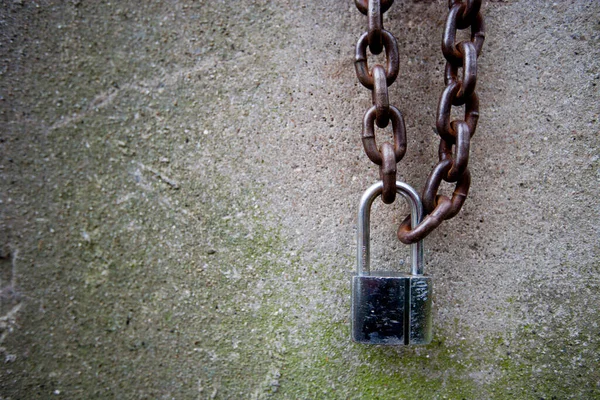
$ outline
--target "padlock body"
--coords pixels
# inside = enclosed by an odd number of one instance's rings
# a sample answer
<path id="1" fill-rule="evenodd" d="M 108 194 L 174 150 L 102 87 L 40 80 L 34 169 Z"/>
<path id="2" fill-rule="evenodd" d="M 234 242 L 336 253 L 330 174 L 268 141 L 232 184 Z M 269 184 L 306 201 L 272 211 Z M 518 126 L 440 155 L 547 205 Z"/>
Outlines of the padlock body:
<path id="1" fill-rule="evenodd" d="M 414 275 L 385 271 L 376 271 L 366 275 L 354 276 L 352 282 L 352 337 L 356 342 L 372 344 L 391 345 L 427 344 L 431 342 L 432 336 L 432 279 L 425 275 Z"/>

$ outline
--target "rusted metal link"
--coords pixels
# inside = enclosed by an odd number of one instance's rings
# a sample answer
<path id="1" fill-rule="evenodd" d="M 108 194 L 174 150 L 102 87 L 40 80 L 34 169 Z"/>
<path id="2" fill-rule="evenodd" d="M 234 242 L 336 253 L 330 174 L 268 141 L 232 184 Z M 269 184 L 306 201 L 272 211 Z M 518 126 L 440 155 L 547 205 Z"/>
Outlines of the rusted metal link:
<path id="1" fill-rule="evenodd" d="M 367 15 L 368 15 L 368 10 L 369 0 L 355 0 L 355 4 L 358 9 L 362 14 Z M 381 0 L 381 12 L 382 14 L 386 12 L 391 6 L 393 4 L 394 0 Z"/>
<path id="2" fill-rule="evenodd" d="M 460 3 L 454 3 L 450 9 L 446 22 L 445 28 L 442 41 L 442 52 L 447 61 L 453 64 L 458 65 L 462 57 L 458 52 L 455 41 L 456 41 L 457 25 L 458 16 L 464 11 L 464 4 Z"/>
<path id="3" fill-rule="evenodd" d="M 474 45 L 477 53 L 477 57 L 479 57 L 481 53 L 485 39 L 485 26 L 484 19 L 481 13 L 478 13 L 474 19 L 471 24 L 471 41 Z"/>
<path id="4" fill-rule="evenodd" d="M 434 230 L 444 221 L 444 217 L 448 212 L 451 207 L 450 200 L 445 196 L 438 204 L 434 211 L 426 216 L 419 225 L 412 229 L 411 228 L 411 217 L 409 214 L 400 225 L 397 232 L 397 236 L 400 241 L 405 244 L 411 244 L 419 241 L 423 239 L 427 236 Z"/>
<path id="5" fill-rule="evenodd" d="M 454 135 L 451 129 L 450 123 L 452 102 L 460 88 L 458 82 L 451 80 L 444 90 L 441 95 L 438 103 L 436 123 L 436 129 L 439 136 L 444 140 L 451 143 L 454 143 Z"/>
<path id="6" fill-rule="evenodd" d="M 450 82 L 448 86 L 443 91 L 438 104 L 436 124 L 436 129 L 441 138 L 451 143 L 455 143 L 455 139 L 456 135 L 450 123 L 451 113 L 451 108 L 458 92 L 460 85 L 456 82 Z M 475 132 L 479 116 L 479 102 L 477 94 L 474 92 L 466 99 L 465 106 L 464 120 L 467 124 L 472 137 Z"/>
<path id="7" fill-rule="evenodd" d="M 471 176 L 470 172 L 467 167 L 459 178 L 456 183 L 455 189 L 450 200 L 451 202 L 451 206 L 450 211 L 445 214 L 444 219 L 445 220 L 451 219 L 459 213 L 467 197 L 471 182 Z M 448 197 L 439 194 L 436 198 L 436 202 L 438 205 L 442 198 L 446 198 Z"/>
<path id="8" fill-rule="evenodd" d="M 432 213 L 439 203 L 441 198 L 447 198 L 446 196 L 438 195 L 439 187 L 443 179 L 448 173 L 452 165 L 452 160 L 446 159 L 439 162 L 432 171 L 427 179 L 422 195 L 423 206 L 426 214 Z M 470 172 L 466 167 L 462 174 L 457 180 L 455 190 L 450 201 L 451 203 L 451 209 L 445 214 L 444 219 L 452 218 L 461 208 L 468 193 L 470 185 Z"/>
<path id="9" fill-rule="evenodd" d="M 469 127 L 470 134 L 473 138 L 476 130 L 479 117 L 479 99 L 477 94 L 474 91 L 471 96 L 466 99 L 465 106 L 465 121 Z"/>
<path id="10" fill-rule="evenodd" d="M 365 32 L 359 39 L 356 46 L 355 63 L 355 68 L 358 79 L 362 85 L 369 89 L 373 90 L 374 85 L 373 81 L 374 79 L 369 70 L 366 50 L 368 45 L 368 32 Z M 382 35 L 383 43 L 386 53 L 386 82 L 388 87 L 394 82 L 398 75 L 399 71 L 399 58 L 397 41 L 391 33 L 385 30 L 382 30 Z"/>
<path id="11" fill-rule="evenodd" d="M 437 165 L 430 176 L 423 194 L 423 203 L 425 210 L 430 207 L 428 214 L 419 225 L 412 229 L 411 228 L 410 216 L 407 216 L 398 229 L 397 236 L 402 243 L 411 244 L 424 238 L 436 228 L 445 220 L 453 218 L 461 209 L 467 196 L 470 185 L 470 173 L 467 168 L 457 182 L 456 187 L 451 199 L 443 195 L 436 195 L 443 174 L 450 164 L 446 159 Z M 425 192 L 430 188 L 435 197 L 434 204 L 425 205 Z M 429 198 L 427 203 L 431 202 L 431 198 Z"/>
<path id="12" fill-rule="evenodd" d="M 368 36 L 369 48 L 372 54 L 380 54 L 383 49 L 382 33 L 383 27 L 383 21 L 381 9 L 380 0 L 369 0 L 368 11 Z"/>
<path id="13" fill-rule="evenodd" d="M 458 29 L 464 29 L 470 25 L 472 20 L 476 17 L 480 10 L 482 1 L 480 0 L 468 0 L 465 8 L 463 12 L 459 17 L 457 24 Z M 452 8 L 453 4 L 460 4 L 464 2 L 461 0 L 449 0 L 448 8 Z"/>
<path id="14" fill-rule="evenodd" d="M 462 55 L 463 59 L 462 66 L 463 70 L 462 79 L 458 79 L 458 72 L 459 66 L 448 62 L 446 63 L 445 72 L 445 78 L 446 86 L 450 82 L 459 82 L 459 89 L 453 101 L 453 105 L 461 105 L 465 103 L 466 98 L 472 95 L 476 88 L 477 74 L 477 55 L 473 43 L 469 42 L 459 42 L 458 48 Z"/>
<path id="15" fill-rule="evenodd" d="M 442 51 L 446 60 L 452 64 L 456 65 L 460 65 L 462 61 L 462 55 L 457 47 L 456 38 L 457 29 L 460 29 L 457 25 L 459 16 L 462 15 L 465 5 L 461 3 L 455 3 L 450 10 L 446 22 L 442 43 Z M 464 28 L 471 26 L 471 41 L 475 48 L 477 56 L 479 55 L 485 38 L 483 18 L 479 12 L 474 19 Z"/>
<path id="16" fill-rule="evenodd" d="M 437 192 L 444 176 L 446 176 L 452 165 L 452 159 L 443 159 L 437 164 L 428 176 L 422 195 L 423 206 L 425 214 L 431 213 L 435 207 L 435 201 L 437 194 Z"/>
<path id="17" fill-rule="evenodd" d="M 481 0 L 468 0 L 466 8 L 462 15 L 460 17 L 457 26 L 460 29 L 464 29 L 468 27 L 477 16 L 479 14 L 482 2 Z"/>
<path id="18" fill-rule="evenodd" d="M 381 146 L 382 164 L 380 167 L 380 177 L 383 182 L 382 201 L 386 204 L 392 204 L 395 200 L 397 191 L 396 188 L 396 172 L 397 174 L 395 151 L 394 146 L 388 142 L 384 142 Z"/>
<path id="19" fill-rule="evenodd" d="M 365 114 L 363 121 L 363 128 L 361 136 L 363 145 L 365 152 L 371 161 L 378 165 L 382 166 L 382 154 L 378 149 L 375 137 L 375 132 L 374 123 L 376 115 L 376 106 L 372 106 Z M 395 161 L 398 162 L 402 159 L 406 151 L 406 135 L 404 119 L 400 111 L 395 106 L 389 106 L 389 115 L 392 125 Z"/>
<path id="20" fill-rule="evenodd" d="M 373 67 L 374 88 L 372 92 L 372 99 L 376 109 L 376 117 L 375 122 L 379 128 L 385 128 L 389 122 L 389 102 L 388 87 L 386 81 L 386 79 L 384 67 L 378 64 Z"/>
<path id="21" fill-rule="evenodd" d="M 453 129 L 456 133 L 456 155 L 454 159 L 452 156 L 452 144 L 442 139 L 440 140 L 439 153 L 440 161 L 450 159 L 452 163 L 451 167 L 447 173 L 448 174 L 442 178 L 447 182 L 456 182 L 467 167 L 469 159 L 470 141 L 470 137 L 471 137 L 468 126 L 465 121 L 453 121 L 452 124 Z"/>

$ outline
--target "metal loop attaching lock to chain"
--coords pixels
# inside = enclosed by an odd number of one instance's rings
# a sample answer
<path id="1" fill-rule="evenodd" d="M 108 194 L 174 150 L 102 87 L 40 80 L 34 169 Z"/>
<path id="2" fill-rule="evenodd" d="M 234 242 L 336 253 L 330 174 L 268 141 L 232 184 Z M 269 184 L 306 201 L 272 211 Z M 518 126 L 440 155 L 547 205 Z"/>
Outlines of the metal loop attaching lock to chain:
<path id="1" fill-rule="evenodd" d="M 411 227 L 409 217 L 405 218 L 398 229 L 397 234 L 398 238 L 402 243 L 409 244 L 413 243 L 426 237 L 444 221 L 454 217 L 460 210 L 467 196 L 470 187 L 471 177 L 468 168 L 464 170 L 463 174 L 459 177 L 456 183 L 456 187 L 451 198 L 437 194 L 440 186 L 441 182 L 448 173 L 452 165 L 452 160 L 441 160 L 432 171 L 428 178 L 422 195 L 424 209 L 427 214 L 421 223 L 416 227 Z"/>
<path id="2" fill-rule="evenodd" d="M 371 275 L 370 262 L 370 218 L 372 205 L 375 198 L 381 194 L 383 189 L 383 182 L 377 182 L 367 189 L 363 194 L 359 203 L 358 218 L 357 243 L 357 275 Z M 409 224 L 413 227 L 418 226 L 423 217 L 423 207 L 421 199 L 418 193 L 409 185 L 403 182 L 397 181 L 395 190 L 407 201 L 410 206 Z M 416 275 L 423 275 L 423 242 L 411 244 L 411 274 Z"/>

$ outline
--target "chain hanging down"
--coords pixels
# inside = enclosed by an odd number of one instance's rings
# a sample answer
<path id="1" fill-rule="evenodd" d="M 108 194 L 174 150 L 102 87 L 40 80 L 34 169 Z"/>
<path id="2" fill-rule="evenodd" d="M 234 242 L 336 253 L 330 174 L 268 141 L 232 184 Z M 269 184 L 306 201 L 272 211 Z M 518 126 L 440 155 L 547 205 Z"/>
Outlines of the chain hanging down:
<path id="1" fill-rule="evenodd" d="M 404 120 L 400 111 L 394 106 L 389 104 L 388 87 L 393 84 L 399 73 L 399 64 L 398 45 L 395 37 L 383 27 L 383 14 L 392 4 L 394 0 L 355 0 L 357 8 L 364 14 L 368 16 L 368 30 L 359 38 L 356 48 L 355 67 L 358 79 L 361 84 L 372 91 L 373 106 L 366 112 L 363 120 L 362 141 L 365 152 L 371 161 L 379 166 L 383 187 L 382 200 L 387 204 L 393 203 L 396 196 L 396 165 L 403 157 L 406 151 L 406 137 Z M 393 145 L 387 141 L 378 148 L 375 138 L 375 123 L 380 129 L 389 126 L 390 119 L 392 124 L 393 138 Z M 367 57 L 367 46 L 372 54 L 380 54 L 385 48 L 386 60 L 386 67 L 376 63 L 369 71 Z"/>
<path id="2" fill-rule="evenodd" d="M 481 0 L 448 0 L 449 9 L 442 41 L 442 52 L 446 60 L 444 81 L 446 86 L 438 103 L 436 129 L 440 137 L 439 161 L 428 177 L 422 193 L 423 204 L 426 216 L 418 226 L 411 228 L 409 215 L 401 224 L 398 230 L 398 238 L 402 243 L 411 244 L 423 239 L 444 221 L 458 214 L 468 194 L 471 178 L 468 167 L 470 140 L 475 132 L 479 114 L 479 101 L 475 91 L 477 76 L 477 60 L 485 40 L 483 16 L 480 12 Z M 368 16 L 368 30 L 359 39 L 356 48 L 355 67 L 358 79 L 362 85 L 372 90 L 373 105 L 363 118 L 362 143 L 369 159 L 380 167 L 380 174 L 383 181 L 382 200 L 388 204 L 395 200 L 396 163 L 402 159 L 406 150 L 406 137 L 404 121 L 401 112 L 389 103 L 388 88 L 397 78 L 399 67 L 398 47 L 395 37 L 383 28 L 382 15 L 392 6 L 393 0 L 354 0 L 359 11 Z M 381 128 L 385 128 L 391 119 L 394 144 L 387 142 L 377 147 L 374 132 L 374 123 Z M 372 54 L 379 54 L 385 48 L 386 56 L 386 66 L 376 65 L 369 70 L 366 51 L 368 45 Z M 451 199 L 437 193 L 442 180 L 457 184 Z M 464 119 L 450 121 L 452 106 L 465 106 Z M 457 30 L 467 29 L 471 31 L 471 39 L 456 43 Z"/>

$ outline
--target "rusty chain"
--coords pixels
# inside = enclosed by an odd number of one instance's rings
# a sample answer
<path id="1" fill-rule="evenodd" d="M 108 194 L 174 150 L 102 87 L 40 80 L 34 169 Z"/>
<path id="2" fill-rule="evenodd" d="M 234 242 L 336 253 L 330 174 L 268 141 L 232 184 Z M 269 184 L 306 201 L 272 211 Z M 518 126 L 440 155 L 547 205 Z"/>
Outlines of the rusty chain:
<path id="1" fill-rule="evenodd" d="M 396 165 L 403 157 L 406 151 L 406 137 L 404 120 L 400 111 L 389 103 L 388 87 L 393 84 L 399 73 L 399 58 L 397 41 L 393 35 L 383 27 L 383 14 L 392 4 L 394 0 L 355 0 L 356 7 L 368 18 L 368 30 L 359 39 L 356 46 L 355 67 L 358 79 L 361 84 L 372 91 L 372 97 L 373 105 L 366 113 L 363 120 L 362 141 L 365 152 L 371 161 L 380 167 L 380 176 L 383 181 L 383 187 L 382 200 L 387 204 L 393 203 L 396 197 Z M 387 141 L 378 148 L 375 138 L 375 124 L 380 128 L 386 128 L 391 120 L 393 135 L 393 145 Z M 385 48 L 386 62 L 386 67 L 376 63 L 369 71 L 367 57 L 367 46 L 372 54 L 380 54 Z"/>
<path id="2" fill-rule="evenodd" d="M 400 225 L 397 235 L 402 243 L 411 244 L 424 238 L 442 223 L 458 214 L 468 194 L 471 178 L 468 168 L 470 141 L 475 132 L 479 115 L 479 101 L 475 90 L 477 78 L 477 61 L 485 39 L 483 18 L 481 12 L 481 0 L 448 0 L 449 9 L 442 41 L 442 52 L 446 62 L 444 81 L 446 86 L 440 97 L 437 110 L 436 131 L 440 137 L 439 161 L 428 177 L 422 193 L 423 206 L 427 215 L 419 225 L 411 229 L 409 215 Z M 404 120 L 400 111 L 389 103 L 388 88 L 397 78 L 399 71 L 398 45 L 394 36 L 383 27 L 383 14 L 393 5 L 393 0 L 355 0 L 355 4 L 361 13 L 367 15 L 368 29 L 359 39 L 356 46 L 355 67 L 359 82 L 372 91 L 373 106 L 364 115 L 361 137 L 364 149 L 369 159 L 380 167 L 380 175 L 383 182 L 382 200 L 388 205 L 395 200 L 396 163 L 400 162 L 406 151 L 406 136 Z M 384 129 L 392 121 L 393 143 L 385 142 L 378 148 L 375 138 L 374 125 Z M 380 54 L 385 48 L 386 66 L 376 64 L 369 70 L 367 59 L 367 46 L 372 54 Z M 451 198 L 437 193 L 442 180 L 457 185 Z M 452 106 L 464 106 L 464 119 L 451 120 Z M 456 43 L 457 31 L 467 29 L 471 31 L 471 39 Z"/>

